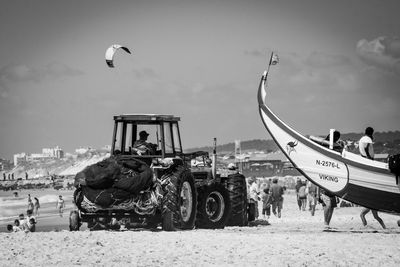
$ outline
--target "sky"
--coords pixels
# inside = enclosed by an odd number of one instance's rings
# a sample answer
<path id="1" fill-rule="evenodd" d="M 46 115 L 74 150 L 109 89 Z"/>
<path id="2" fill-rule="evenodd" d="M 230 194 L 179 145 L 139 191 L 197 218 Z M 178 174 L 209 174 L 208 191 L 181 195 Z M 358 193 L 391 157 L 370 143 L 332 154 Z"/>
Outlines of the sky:
<path id="1" fill-rule="evenodd" d="M 270 69 L 268 102 L 274 113 L 300 133 L 317 135 L 328 133 L 331 127 L 344 133 L 364 131 L 365 127 L 372 126 L 377 131 L 389 131 L 400 130 L 400 39 L 399 1 L 359 0 L 246 1 L 176 0 L 151 1 L 57 0 L 3 0 L 0 14 L 0 157 L 11 159 L 15 153 L 40 153 L 41 149 L 58 146 L 67 152 L 74 152 L 75 148 L 88 146 L 98 148 L 111 144 L 114 115 L 129 113 L 148 113 L 171 114 L 181 117 L 181 138 L 185 149 L 211 144 L 215 136 L 221 145 L 236 140 L 269 139 L 258 112 L 257 93 L 260 76 L 266 68 L 272 51 L 278 54 L 280 61 Z M 124 45 L 132 51 L 132 55 L 119 51 L 115 56 L 115 68 L 107 67 L 104 57 L 106 49 L 113 44 Z"/>

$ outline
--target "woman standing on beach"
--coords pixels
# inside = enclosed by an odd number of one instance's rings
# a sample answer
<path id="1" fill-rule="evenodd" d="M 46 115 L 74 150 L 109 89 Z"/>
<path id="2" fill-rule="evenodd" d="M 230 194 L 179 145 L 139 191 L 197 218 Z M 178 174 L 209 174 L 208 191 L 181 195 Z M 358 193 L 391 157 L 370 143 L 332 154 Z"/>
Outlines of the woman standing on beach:
<path id="1" fill-rule="evenodd" d="M 33 209 L 35 217 L 38 217 L 39 216 L 39 212 L 38 211 L 40 207 L 40 205 L 39 201 L 37 197 L 34 197 L 34 209 Z"/>
<path id="2" fill-rule="evenodd" d="M 33 212 L 34 208 L 34 205 L 31 199 L 29 197 L 28 202 L 28 206 L 27 211 L 32 212 Z"/>

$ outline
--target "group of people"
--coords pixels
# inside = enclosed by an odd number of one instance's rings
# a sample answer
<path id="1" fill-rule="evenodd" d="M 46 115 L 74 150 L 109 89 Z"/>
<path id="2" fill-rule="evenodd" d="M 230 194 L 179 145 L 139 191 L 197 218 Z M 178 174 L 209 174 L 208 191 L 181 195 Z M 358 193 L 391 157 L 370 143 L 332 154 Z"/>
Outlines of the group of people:
<path id="1" fill-rule="evenodd" d="M 334 210 L 337 206 L 338 198 L 329 191 L 319 187 L 312 183 L 303 181 L 298 179 L 295 186 L 297 198 L 297 203 L 300 211 L 305 211 L 308 206 L 312 216 L 314 216 L 317 203 L 322 205 L 324 213 L 324 222 L 325 228 L 329 229 Z M 258 211 L 258 202 L 262 201 L 263 205 L 262 212 L 263 219 L 268 221 L 271 213 L 271 208 L 273 214 L 280 218 L 283 205 L 283 201 L 284 187 L 278 184 L 278 179 L 274 178 L 271 185 L 271 178 L 261 192 L 258 190 L 259 186 L 255 177 L 251 177 L 248 181 L 248 198 L 250 203 L 254 203 L 256 207 L 255 216 L 256 220 L 259 216 Z M 361 156 L 372 160 L 374 159 L 373 138 L 374 131 L 372 127 L 366 127 L 364 136 L 359 141 L 359 150 Z M 364 226 L 368 224 L 364 216 L 371 211 L 374 217 L 385 230 L 386 227 L 383 221 L 379 216 L 377 211 L 364 207 L 360 214 L 361 220 Z M 333 142 L 335 151 L 339 146 L 342 150 L 344 147 L 344 142 L 340 140 L 340 132 L 334 130 L 333 135 Z M 325 140 L 330 140 L 330 135 L 328 135 Z"/>
<path id="2" fill-rule="evenodd" d="M 307 203 L 312 216 L 314 216 L 315 212 L 316 205 L 319 198 L 319 196 L 318 187 L 314 184 L 310 182 L 302 181 L 299 177 L 296 182 L 295 189 L 296 191 L 297 203 L 300 211 L 305 211 L 307 207 Z"/>
<path id="3" fill-rule="evenodd" d="M 14 225 L 9 224 L 8 226 L 7 224 L 7 230 L 10 232 L 35 232 L 36 230 L 36 219 L 32 214 L 32 212 L 28 210 L 27 212 L 27 216 L 26 219 L 23 213 L 20 214 L 18 219 L 15 219 L 14 224 Z"/>
<path id="4" fill-rule="evenodd" d="M 368 159 L 373 160 L 375 155 L 374 153 L 373 144 L 374 136 L 373 138 L 374 130 L 372 127 L 367 127 L 363 135 L 358 142 L 359 152 L 361 156 Z M 320 200 L 324 208 L 324 217 L 325 225 L 328 229 L 331 220 L 334 208 L 337 206 L 337 198 L 332 194 L 328 191 L 321 189 L 321 196 Z M 361 219 L 364 226 L 367 226 L 367 222 L 365 218 L 366 214 L 371 211 L 374 217 L 379 223 L 383 229 L 387 229 L 383 221 L 379 216 L 377 211 L 367 208 L 363 208 L 360 214 Z M 343 143 L 340 139 L 340 132 L 334 130 L 333 143 L 343 148 Z M 326 137 L 327 141 L 329 136 Z"/>
<path id="5" fill-rule="evenodd" d="M 14 219 L 14 224 L 7 225 L 7 230 L 10 232 L 35 232 L 36 230 L 37 219 L 39 216 L 39 212 L 40 206 L 39 199 L 35 196 L 32 201 L 31 194 L 28 194 L 28 202 L 26 214 L 26 218 L 23 213 L 19 214 L 18 219 Z M 62 196 L 63 195 L 59 195 L 56 204 L 56 208 L 60 217 L 63 217 L 63 212 L 65 208 L 65 202 Z"/>
<path id="6" fill-rule="evenodd" d="M 250 203 L 254 203 L 255 207 L 255 219 L 259 219 L 258 202 L 262 200 L 262 218 L 268 222 L 269 218 L 271 214 L 271 208 L 273 214 L 279 218 L 281 218 L 281 212 L 283 208 L 283 202 L 284 200 L 283 195 L 286 187 L 280 185 L 277 178 L 272 179 L 272 185 L 271 182 L 271 178 L 261 192 L 258 189 L 259 186 L 256 181 L 256 177 L 252 177 L 249 179 L 248 198 Z"/>
<path id="7" fill-rule="evenodd" d="M 8 176 L 8 181 L 9 180 L 14 180 L 14 173 L 8 173 L 8 175 L 4 172 L 3 173 L 3 181 L 6 181 L 7 179 Z M 28 180 L 28 174 L 29 173 L 25 172 L 25 179 Z M 20 179 L 22 178 L 17 178 Z"/>
<path id="8" fill-rule="evenodd" d="M 28 195 L 28 205 L 26 213 L 27 215 L 26 219 L 23 213 L 19 214 L 18 219 L 16 219 L 15 218 L 13 226 L 12 224 L 7 225 L 7 230 L 10 232 L 35 232 L 36 230 L 36 226 L 37 220 L 35 218 L 39 216 L 39 212 L 40 204 L 38 198 L 34 197 L 34 201 L 33 202 L 29 193 Z"/>

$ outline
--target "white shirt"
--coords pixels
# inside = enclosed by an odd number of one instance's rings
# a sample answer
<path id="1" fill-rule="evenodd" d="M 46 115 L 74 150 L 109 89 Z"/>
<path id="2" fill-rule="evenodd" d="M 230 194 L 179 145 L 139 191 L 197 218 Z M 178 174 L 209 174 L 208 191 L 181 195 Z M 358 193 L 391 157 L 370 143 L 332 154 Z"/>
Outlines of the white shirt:
<path id="1" fill-rule="evenodd" d="M 256 182 L 253 182 L 250 186 L 250 198 L 256 201 L 257 201 L 259 197 L 258 196 L 258 186 Z"/>
<path id="2" fill-rule="evenodd" d="M 359 141 L 359 150 L 361 155 L 365 157 L 367 157 L 366 148 L 368 144 L 370 144 L 368 150 L 370 156 L 374 158 L 374 154 L 373 145 L 372 147 L 373 142 L 371 138 L 370 137 L 365 135 Z"/>
<path id="3" fill-rule="evenodd" d="M 13 225 L 13 232 L 19 232 L 23 230 L 19 227 L 14 225 Z"/>

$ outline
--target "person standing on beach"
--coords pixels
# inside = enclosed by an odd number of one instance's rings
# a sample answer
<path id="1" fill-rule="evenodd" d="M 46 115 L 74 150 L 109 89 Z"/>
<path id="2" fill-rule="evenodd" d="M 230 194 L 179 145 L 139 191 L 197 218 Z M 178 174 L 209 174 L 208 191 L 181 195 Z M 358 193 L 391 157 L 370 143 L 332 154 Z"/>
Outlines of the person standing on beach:
<path id="1" fill-rule="evenodd" d="M 314 216 L 315 213 L 317 194 L 318 187 L 314 184 L 312 182 L 308 181 L 307 192 L 307 198 L 309 206 L 310 212 L 311 212 L 311 216 Z"/>
<path id="2" fill-rule="evenodd" d="M 281 211 L 283 207 L 283 197 L 284 191 L 282 186 L 278 184 L 278 180 L 279 179 L 275 178 L 273 179 L 273 183 L 270 190 L 272 198 L 272 210 L 273 214 L 279 218 L 281 218 Z"/>
<path id="3" fill-rule="evenodd" d="M 304 211 L 305 211 L 307 203 L 306 185 L 306 182 L 302 182 L 298 192 L 298 197 L 300 201 L 301 205 L 301 210 Z"/>
<path id="4" fill-rule="evenodd" d="M 59 200 L 58 198 L 56 206 L 59 211 L 60 218 L 61 217 L 63 217 L 63 210 L 65 207 L 65 202 L 61 195 L 59 195 Z"/>
<path id="5" fill-rule="evenodd" d="M 264 221 L 265 220 L 268 222 L 270 215 L 271 209 L 272 197 L 269 191 L 269 187 L 265 187 L 267 188 L 264 188 L 262 196 L 263 208 L 262 213 Z"/>
<path id="6" fill-rule="evenodd" d="M 382 227 L 384 229 L 386 229 L 386 227 L 383 221 L 379 216 L 377 211 L 368 208 L 365 208 L 361 211 L 360 215 L 362 222 L 364 226 L 367 226 L 367 222 L 365 218 L 365 215 L 370 211 L 371 211 L 374 217 L 379 223 Z"/>
<path id="7" fill-rule="evenodd" d="M 28 201 L 28 205 L 27 212 L 30 212 L 32 214 L 34 209 L 34 205 L 29 195 Z"/>
<path id="8" fill-rule="evenodd" d="M 37 218 L 39 215 L 39 211 L 40 205 L 39 201 L 37 197 L 34 197 L 34 207 L 33 212 L 34 210 L 34 214 Z"/>
<path id="9" fill-rule="evenodd" d="M 320 191 L 319 196 L 319 200 L 323 207 L 324 211 L 324 219 L 325 229 L 330 229 L 330 222 L 333 214 L 334 208 L 338 206 L 337 205 L 336 196 L 334 195 L 330 192 L 321 188 Z"/>
<path id="10" fill-rule="evenodd" d="M 297 203 L 299 208 L 299 211 L 301 211 L 302 203 L 299 197 L 299 190 L 302 185 L 301 179 L 299 178 L 298 177 L 296 183 L 295 187 L 297 199 Z"/>
<path id="11" fill-rule="evenodd" d="M 259 194 L 260 194 L 259 190 L 258 189 L 257 178 L 253 177 L 250 177 L 248 181 L 249 183 L 249 193 L 250 203 L 254 203 L 255 207 L 255 219 L 258 219 L 259 215 L 258 201 L 260 200 Z"/>

